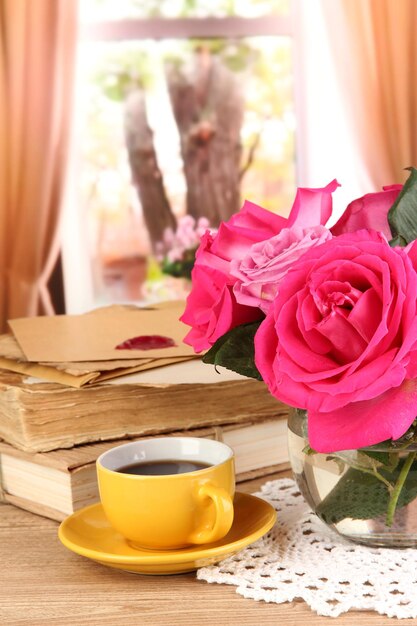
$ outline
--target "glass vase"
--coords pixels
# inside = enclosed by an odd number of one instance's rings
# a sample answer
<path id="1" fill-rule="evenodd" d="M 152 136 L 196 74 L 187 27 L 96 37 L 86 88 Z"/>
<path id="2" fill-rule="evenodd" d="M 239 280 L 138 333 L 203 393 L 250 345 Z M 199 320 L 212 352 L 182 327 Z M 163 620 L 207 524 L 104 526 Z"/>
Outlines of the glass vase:
<path id="1" fill-rule="evenodd" d="M 396 548 L 417 547 L 417 444 L 403 439 L 396 442 L 385 442 L 371 447 L 328 454 L 314 452 L 309 446 L 307 432 L 307 411 L 296 409 L 291 412 L 288 423 L 289 447 L 290 460 L 295 479 L 302 494 L 316 515 L 328 526 L 347 539 L 370 546 Z"/>

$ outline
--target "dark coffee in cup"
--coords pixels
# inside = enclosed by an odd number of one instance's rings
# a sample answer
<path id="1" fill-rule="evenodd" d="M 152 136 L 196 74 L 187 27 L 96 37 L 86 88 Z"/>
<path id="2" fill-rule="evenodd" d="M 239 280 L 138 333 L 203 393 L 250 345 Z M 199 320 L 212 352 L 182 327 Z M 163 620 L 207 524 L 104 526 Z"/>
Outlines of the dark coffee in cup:
<path id="1" fill-rule="evenodd" d="M 175 475 L 184 473 L 193 472 L 210 467 L 210 464 L 197 461 L 189 461 L 178 459 L 180 460 L 163 460 L 139 462 L 123 466 L 117 469 L 117 472 L 126 474 L 137 475 L 150 475 L 154 476 L 163 475 Z"/>

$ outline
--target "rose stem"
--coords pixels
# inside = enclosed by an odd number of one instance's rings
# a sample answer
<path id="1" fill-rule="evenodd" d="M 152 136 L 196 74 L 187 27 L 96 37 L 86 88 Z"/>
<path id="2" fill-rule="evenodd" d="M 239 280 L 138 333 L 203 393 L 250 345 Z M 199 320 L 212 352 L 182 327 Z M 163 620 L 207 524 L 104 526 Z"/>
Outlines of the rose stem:
<path id="1" fill-rule="evenodd" d="M 393 522 L 395 512 L 400 494 L 403 487 L 408 474 L 417 454 L 417 452 L 413 452 L 408 454 L 400 473 L 389 500 L 386 519 L 386 525 L 391 526 Z"/>

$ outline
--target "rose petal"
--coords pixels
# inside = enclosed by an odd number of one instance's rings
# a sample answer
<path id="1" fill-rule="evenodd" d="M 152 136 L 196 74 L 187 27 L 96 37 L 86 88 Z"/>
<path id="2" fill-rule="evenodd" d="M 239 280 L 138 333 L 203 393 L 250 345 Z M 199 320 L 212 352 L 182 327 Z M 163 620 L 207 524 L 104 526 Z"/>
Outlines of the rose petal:
<path id="1" fill-rule="evenodd" d="M 280 339 L 280 345 L 285 352 L 291 355 L 291 360 L 300 365 L 308 372 L 323 372 L 327 370 L 335 368 L 335 361 L 324 354 L 320 354 L 312 352 L 303 340 L 302 334 L 294 322 L 297 316 L 298 298 L 294 295 L 290 300 L 283 305 L 275 326 L 277 334 Z"/>
<path id="2" fill-rule="evenodd" d="M 383 188 L 385 191 L 367 194 L 360 198 L 352 201 L 336 224 L 331 229 L 332 235 L 340 235 L 347 232 L 353 232 L 365 228 L 383 233 L 388 240 L 392 237 L 387 217 L 389 209 L 391 208 L 400 192 L 402 185 L 394 185 Z"/>
<path id="3" fill-rule="evenodd" d="M 416 417 L 417 401 L 417 380 L 407 380 L 399 387 L 388 390 L 383 394 L 371 400 L 353 403 L 332 412 L 326 412 L 308 411 L 308 434 L 310 446 L 318 452 L 328 453 L 343 450 L 360 448 L 376 444 L 388 439 L 397 439 L 405 433 Z"/>
<path id="4" fill-rule="evenodd" d="M 370 341 L 375 333 L 378 324 L 378 320 L 381 316 L 380 310 L 381 312 L 382 303 L 379 294 L 373 289 L 367 289 L 358 299 L 354 307 L 350 312 L 348 317 L 349 323 L 353 325 L 357 331 L 366 342 Z"/>
<path id="5" fill-rule="evenodd" d="M 239 235 L 237 238 L 235 230 L 231 227 L 230 223 L 221 223 L 216 237 L 215 237 L 211 246 L 211 250 L 214 255 L 230 261 L 235 258 L 240 258 L 245 255 L 248 250 L 254 242 L 260 240 L 255 238 L 254 231 L 246 228 L 241 228 L 239 231 Z M 265 238 L 272 235 L 263 233 L 258 236 L 265 236 Z"/>
<path id="6" fill-rule="evenodd" d="M 243 306 L 237 303 L 232 293 L 232 287 L 230 283 L 233 279 L 210 267 L 197 265 L 193 268 L 192 275 L 193 281 L 196 286 L 188 296 L 185 311 L 179 320 L 193 327 L 182 341 L 192 346 L 197 353 L 208 348 L 215 343 L 219 337 L 235 326 L 258 319 L 263 314 L 256 308 Z"/>
<path id="7" fill-rule="evenodd" d="M 259 327 L 254 337 L 255 353 L 255 363 L 258 369 L 262 368 L 262 376 L 264 381 L 273 395 L 275 395 L 274 390 L 276 385 L 276 381 L 273 366 L 276 356 L 277 346 L 276 335 L 274 327 L 275 323 L 273 315 L 268 314 Z"/>
<path id="8" fill-rule="evenodd" d="M 335 179 L 323 188 L 298 188 L 296 195 L 288 220 L 288 226 L 296 225 L 305 227 L 321 225 L 325 225 L 331 216 L 332 210 L 332 194 L 340 184 Z"/>
<path id="9" fill-rule="evenodd" d="M 334 358 L 336 362 L 342 365 L 353 361 L 359 358 L 366 348 L 367 343 L 337 308 L 331 315 L 329 315 L 318 324 L 317 329 L 327 339 L 331 342 L 332 346 L 331 354 Z"/>
<path id="10" fill-rule="evenodd" d="M 402 250 L 406 253 L 412 264 L 414 269 L 417 271 L 417 240 L 415 240 L 409 244 Z"/>
<path id="11" fill-rule="evenodd" d="M 329 340 L 322 335 L 316 328 L 317 324 L 320 322 L 321 316 L 310 293 L 302 300 L 299 299 L 299 305 L 296 312 L 298 327 L 301 334 L 309 349 L 316 353 L 325 355 L 331 351 L 332 346 Z"/>
<path id="12" fill-rule="evenodd" d="M 257 231 L 260 235 L 258 241 L 264 240 L 277 233 L 283 228 L 287 226 L 287 219 L 264 208 L 252 202 L 245 200 L 243 205 L 240 211 L 236 213 L 229 219 L 228 223 L 234 227 L 243 228 L 253 231 Z"/>
<path id="13" fill-rule="evenodd" d="M 214 238 L 208 230 L 201 239 L 199 247 L 196 252 L 195 265 L 205 265 L 218 270 L 224 273 L 228 273 L 229 269 L 229 261 L 212 253 L 211 248 Z"/>
<path id="14" fill-rule="evenodd" d="M 389 388 L 398 386 L 405 380 L 407 372 L 404 363 L 395 363 L 395 348 L 367 364 L 352 374 L 345 371 L 335 382 L 328 379 L 314 381 L 310 382 L 311 389 L 323 395 L 321 401 L 316 404 L 322 412 L 332 411 L 349 403 L 370 399 L 379 395 Z"/>

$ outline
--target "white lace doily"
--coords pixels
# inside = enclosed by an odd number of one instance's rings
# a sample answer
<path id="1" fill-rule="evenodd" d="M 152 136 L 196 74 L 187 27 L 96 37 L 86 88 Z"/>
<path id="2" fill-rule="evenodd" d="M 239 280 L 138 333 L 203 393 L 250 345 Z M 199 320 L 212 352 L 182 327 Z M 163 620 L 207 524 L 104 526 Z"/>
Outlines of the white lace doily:
<path id="1" fill-rule="evenodd" d="M 319 615 L 336 617 L 352 609 L 361 610 L 374 610 L 389 617 L 406 618 L 417 618 L 417 549 L 404 549 L 370 548 L 348 542 L 326 527 L 311 511 L 291 479 L 280 479 L 265 484 L 257 495 L 269 501 L 278 512 L 278 521 L 270 532 L 248 548 L 218 564 L 198 570 L 197 577 L 208 582 L 235 585 L 238 593 L 248 598 L 278 603 L 290 602 L 300 597 Z"/>

